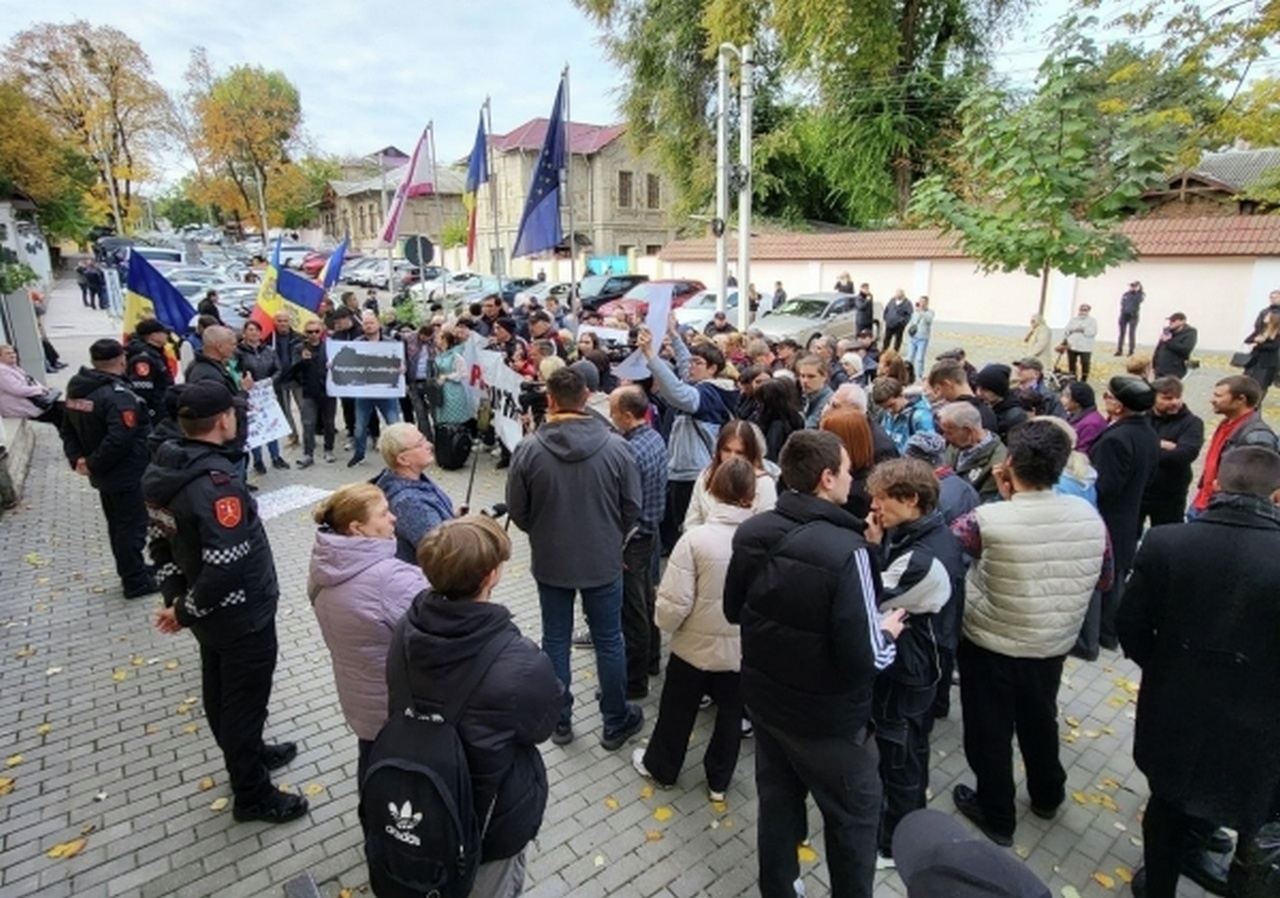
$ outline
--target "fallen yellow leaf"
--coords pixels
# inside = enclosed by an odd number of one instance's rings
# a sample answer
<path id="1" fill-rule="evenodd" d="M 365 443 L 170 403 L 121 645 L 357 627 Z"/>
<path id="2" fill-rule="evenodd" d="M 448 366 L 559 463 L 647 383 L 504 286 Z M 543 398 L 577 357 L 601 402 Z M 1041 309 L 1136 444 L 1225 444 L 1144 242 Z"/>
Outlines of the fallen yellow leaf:
<path id="1" fill-rule="evenodd" d="M 338 898 L 352 898 L 353 894 L 353 889 L 345 888 L 340 890 L 339 889 Z"/>
<path id="2" fill-rule="evenodd" d="M 293 792 L 294 788 L 292 784 L 286 782 L 282 782 L 277 786 L 279 792 L 291 794 Z"/>
<path id="3" fill-rule="evenodd" d="M 36 553 L 28 553 L 23 556 L 23 560 L 30 565 L 39 567 L 48 565 L 49 561 L 43 558 Z"/>
<path id="4" fill-rule="evenodd" d="M 87 823 L 81 826 L 80 833 L 81 836 L 87 836 L 97 830 L 97 824 L 93 823 Z"/>
<path id="5" fill-rule="evenodd" d="M 653 786 L 647 785 L 640 790 L 639 797 L 642 799 L 648 799 L 652 797 L 654 793 Z"/>
<path id="6" fill-rule="evenodd" d="M 817 861 L 818 857 L 816 851 L 811 847 L 806 845 L 802 845 L 798 847 L 798 860 L 804 863 L 813 863 Z"/>
<path id="7" fill-rule="evenodd" d="M 72 841 L 64 843 L 60 843 L 52 847 L 47 854 L 48 857 L 54 859 L 69 859 L 77 855 L 83 850 L 87 843 L 87 839 L 83 838 L 79 838 Z"/>
<path id="8" fill-rule="evenodd" d="M 1096 739 L 1100 736 L 1100 732 L 1096 730 L 1085 730 L 1084 735 L 1089 738 Z"/>
<path id="9" fill-rule="evenodd" d="M 211 803 L 210 808 L 211 810 L 216 812 L 224 810 L 228 806 L 229 800 L 225 797 L 217 799 Z"/>
<path id="10" fill-rule="evenodd" d="M 1123 696 L 1113 695 L 1107 700 L 1107 704 L 1114 709 L 1118 709 L 1124 706 L 1127 702 L 1127 698 Z"/>
<path id="11" fill-rule="evenodd" d="M 1078 728 L 1080 724 L 1079 720 L 1073 717 L 1068 716 L 1064 719 L 1067 725 L 1072 728 Z"/>
<path id="12" fill-rule="evenodd" d="M 183 729 L 183 734 L 194 735 L 198 733 L 199 729 L 198 725 L 193 723 L 186 725 Z"/>
<path id="13" fill-rule="evenodd" d="M 39 650 L 31 646 L 27 646 L 17 652 L 15 658 L 19 660 L 24 659 L 33 655 Z"/>
<path id="14" fill-rule="evenodd" d="M 198 784 L 199 790 L 203 792 L 211 790 L 215 786 L 215 782 L 211 777 L 201 778 Z"/>
<path id="15" fill-rule="evenodd" d="M 718 814 L 723 814 L 727 812 L 727 803 L 722 801 L 713 801 L 711 804 L 713 811 Z"/>
<path id="16" fill-rule="evenodd" d="M 1103 794 L 1100 795 L 1097 803 L 1108 810 L 1115 812 L 1119 811 L 1118 805 L 1110 795 Z"/>
<path id="17" fill-rule="evenodd" d="M 149 724 L 144 727 L 144 735 L 151 735 L 156 732 L 156 728 L 153 724 Z"/>
<path id="18" fill-rule="evenodd" d="M 663 839 L 663 834 L 661 831 L 651 830 L 646 832 L 645 837 L 647 842 L 655 842 Z"/>
<path id="19" fill-rule="evenodd" d="M 176 710 L 177 715 L 185 715 L 190 713 L 191 707 L 185 704 L 180 704 Z"/>
<path id="20" fill-rule="evenodd" d="M 43 723 L 36 728 L 36 734 L 42 736 L 46 735 L 52 730 L 51 724 L 47 723 Z"/>
<path id="21" fill-rule="evenodd" d="M 1024 860 L 1028 858 L 1031 850 L 1026 846 L 1020 845 L 1016 845 L 1014 848 L 1014 853 L 1020 858 Z"/>
<path id="22" fill-rule="evenodd" d="M 1089 802 L 1088 796 L 1084 793 L 1080 791 L 1073 791 L 1071 795 L 1072 799 L 1079 804 L 1083 805 Z"/>
<path id="23" fill-rule="evenodd" d="M 671 819 L 673 812 L 669 806 L 661 806 L 654 810 L 653 817 L 660 822 L 661 822 Z"/>
<path id="24" fill-rule="evenodd" d="M 126 670 L 118 670 L 113 673 L 112 679 L 117 682 L 121 682 L 128 678 L 129 674 Z"/>
<path id="25" fill-rule="evenodd" d="M 1114 878 L 1104 873 L 1098 872 L 1092 876 L 1095 882 L 1107 889 L 1114 889 L 1115 885 L 1115 881 Z"/>
<path id="26" fill-rule="evenodd" d="M 1061 890 L 1061 894 L 1062 898 L 1081 898 L 1079 891 L 1072 885 L 1066 885 Z M 1054 872 L 1058 872 L 1057 867 Z"/>
<path id="27" fill-rule="evenodd" d="M 13 790 L 16 781 L 13 778 L 3 777 L 0 780 L 0 796 L 4 796 L 10 794 Z"/>
<path id="28" fill-rule="evenodd" d="M 17 754 L 7 758 L 6 762 L 6 766 L 11 768 L 20 764 L 23 760 L 23 755 Z"/>
<path id="29" fill-rule="evenodd" d="M 1118 879 L 1127 884 L 1132 882 L 1134 874 L 1130 869 L 1124 866 L 1117 866 L 1115 869 L 1115 873 Z"/>
<path id="30" fill-rule="evenodd" d="M 722 822 L 722 826 L 726 828 L 734 828 L 734 822 L 730 819 L 725 818 Z"/>
<path id="31" fill-rule="evenodd" d="M 142 666 L 146 663 L 144 657 L 136 655 L 131 658 L 131 662 L 132 666 L 138 667 Z"/>
<path id="32" fill-rule="evenodd" d="M 604 800 L 604 804 L 608 810 L 617 810 L 619 806 L 618 800 L 614 797 L 610 796 Z"/>
<path id="33" fill-rule="evenodd" d="M 308 796 L 315 796 L 324 792 L 326 787 L 321 784 L 317 783 L 311 783 L 306 786 L 303 791 Z"/>
<path id="34" fill-rule="evenodd" d="M 165 669 L 170 671 L 178 669 L 179 665 L 179 662 L 175 660 L 171 660 L 165 664 Z"/>
<path id="35" fill-rule="evenodd" d="M 1115 790 L 1120 788 L 1120 783 L 1112 777 L 1103 778 L 1102 786 L 1111 790 Z"/>

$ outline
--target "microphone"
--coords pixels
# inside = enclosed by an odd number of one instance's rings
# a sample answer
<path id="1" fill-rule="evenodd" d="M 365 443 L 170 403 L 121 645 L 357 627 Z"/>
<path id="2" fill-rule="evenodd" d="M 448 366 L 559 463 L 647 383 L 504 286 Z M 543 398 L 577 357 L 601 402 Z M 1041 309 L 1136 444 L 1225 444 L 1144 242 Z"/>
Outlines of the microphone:
<path id="1" fill-rule="evenodd" d="M 484 516 L 495 519 L 505 516 L 508 511 L 508 507 L 506 503 L 498 502 L 488 508 L 482 509 L 478 513 Z"/>

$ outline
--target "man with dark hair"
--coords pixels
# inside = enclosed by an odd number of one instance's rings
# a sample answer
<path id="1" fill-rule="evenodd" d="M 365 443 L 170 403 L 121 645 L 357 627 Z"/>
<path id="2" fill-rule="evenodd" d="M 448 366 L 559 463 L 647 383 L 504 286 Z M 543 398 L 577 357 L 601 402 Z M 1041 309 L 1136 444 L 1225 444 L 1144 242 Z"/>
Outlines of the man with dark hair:
<path id="1" fill-rule="evenodd" d="M 1128 355 L 1133 355 L 1136 337 L 1136 329 L 1139 321 L 1140 307 L 1146 297 L 1140 282 L 1135 280 L 1129 284 L 1129 289 L 1122 295 L 1118 323 L 1118 331 L 1117 348 L 1114 356 L 1122 356 L 1126 332 L 1128 336 Z"/>
<path id="2" fill-rule="evenodd" d="M 965 755 L 976 777 L 976 788 L 961 784 L 952 791 L 956 807 L 998 845 L 1012 846 L 1017 817 L 1011 742 L 1016 731 L 1024 764 L 1032 812 L 1051 820 L 1065 797 L 1066 772 L 1060 762 L 1057 697 L 1066 655 L 1074 645 L 1095 588 L 1104 590 L 1110 586 L 1106 528 L 1096 510 L 1083 498 L 1053 492 L 1071 451 L 1070 437 L 1052 421 L 1032 420 L 1011 431 L 1008 462 L 994 472 L 1003 501 L 984 504 L 951 525 L 964 551 L 973 558 L 966 580 L 962 636 L 958 650 Z"/>
<path id="3" fill-rule="evenodd" d="M 995 434 L 998 422 L 995 414 L 990 405 L 975 394 L 971 386 L 970 376 L 963 363 L 955 359 L 943 359 L 935 364 L 928 374 L 927 381 L 929 390 L 941 400 L 948 403 L 963 402 L 975 407 L 981 417 L 982 428 Z"/>
<path id="4" fill-rule="evenodd" d="M 145 403 L 150 423 L 154 428 L 165 417 L 164 396 L 174 383 L 164 351 L 170 337 L 170 329 L 157 319 L 149 318 L 139 322 L 126 348 L 128 385 L 137 397 Z"/>
<path id="5" fill-rule="evenodd" d="M 570 367 L 555 371 L 547 381 L 548 413 L 544 424 L 516 446 L 505 491 L 511 520 L 530 537 L 532 574 L 537 584 L 542 615 L 543 648 L 565 688 L 565 701 L 551 739 L 561 746 L 573 740 L 570 654 L 575 596 L 580 591 L 595 654 L 604 728 L 601 743 L 608 751 L 616 750 L 643 728 L 643 711 L 625 700 L 626 660 L 621 627 L 623 592 L 623 549 L 642 511 L 641 477 L 634 458 L 624 439 L 613 433 L 601 418 L 585 411 L 588 393 L 582 374 Z"/>
<path id="6" fill-rule="evenodd" d="M 645 357 L 653 377 L 658 399 L 672 415 L 667 441 L 669 459 L 668 496 L 661 537 L 664 550 L 669 551 L 676 542 L 692 496 L 695 481 L 709 463 L 721 426 L 736 413 L 739 397 L 736 383 L 722 376 L 726 362 L 721 351 L 713 343 L 701 343 L 689 348 L 677 330 L 672 315 L 668 332 L 675 362 L 675 370 L 658 354 L 654 335 L 642 327 L 637 334 L 637 345 Z"/>
<path id="7" fill-rule="evenodd" d="M 91 366 L 83 368 L 69 380 L 61 433 L 65 456 L 75 472 L 86 477 L 98 493 L 106 520 L 110 547 L 126 599 L 138 598 L 155 592 L 155 582 L 143 556 L 146 540 L 147 512 L 138 486 L 151 457 L 146 444 L 150 428 L 147 405 L 131 390 L 124 379 L 127 361 L 124 347 L 115 339 L 100 339 L 90 346 Z"/>
<path id="8" fill-rule="evenodd" d="M 904 452 L 908 439 L 917 432 L 931 432 L 935 430 L 932 410 L 923 395 L 917 395 L 910 398 L 906 396 L 903 384 L 893 377 L 881 377 L 872 383 L 871 398 L 883 412 L 882 425 L 900 454 Z"/>
<path id="9" fill-rule="evenodd" d="M 492 336 L 496 322 L 505 312 L 504 304 L 500 296 L 496 294 L 490 294 L 482 299 L 480 306 L 480 314 L 477 318 L 473 313 L 473 330 L 487 339 Z"/>
<path id="10" fill-rule="evenodd" d="M 170 634 L 189 627 L 200 645 L 204 710 L 212 732 L 223 754 L 234 797 L 233 815 L 237 821 L 289 822 L 306 814 L 308 805 L 304 797 L 279 791 L 270 781 L 269 771 L 285 766 L 297 755 L 294 743 L 265 744 L 262 737 L 278 651 L 275 622 L 279 591 L 272 551 L 254 501 L 247 490 L 233 456 L 237 442 L 238 401 L 222 383 L 205 381 L 185 386 L 178 404 L 178 420 L 184 438 L 162 444 L 143 478 L 142 488 L 152 523 L 151 549 L 165 606 L 156 616 L 156 629 Z"/>
<path id="11" fill-rule="evenodd" d="M 1187 324 L 1187 316 L 1181 312 L 1176 312 L 1168 317 L 1168 324 L 1163 330 L 1153 354 L 1153 370 L 1157 377 L 1185 378 L 1188 368 L 1188 362 L 1195 348 L 1198 337 L 1197 330 Z"/>
<path id="12" fill-rule="evenodd" d="M 779 498 L 776 508 L 746 520 L 736 531 L 724 589 L 724 616 L 742 629 L 742 693 L 755 726 L 760 891 L 764 898 L 794 898 L 799 868 L 796 849 L 808 833 L 805 796 L 812 794 L 822 813 L 832 894 L 871 898 L 882 793 L 875 740 L 870 735 L 874 677 L 895 660 L 894 640 L 902 633 L 904 611 L 890 611 L 882 618 L 877 607 L 880 573 L 862 533 L 863 523 L 843 509 L 852 481 L 849 456 L 838 437 L 826 431 L 804 430 L 791 434 L 779 456 L 782 473 L 790 489 Z"/>
<path id="13" fill-rule="evenodd" d="M 872 501 L 865 537 L 880 548 L 883 571 L 879 610 L 904 609 L 911 620 L 897 641 L 895 662 L 874 681 L 873 714 L 886 802 L 877 840 L 881 857 L 892 858 L 893 835 L 899 823 L 909 812 L 925 807 L 929 775 L 929 743 L 935 699 L 944 672 L 944 658 L 952 657 L 958 642 L 965 567 L 960 547 L 938 508 L 939 484 L 931 465 L 917 459 L 903 458 L 877 464 L 867 479 L 867 491 Z M 951 666 L 945 666 L 949 689 Z"/>
<path id="14" fill-rule="evenodd" d="M 1279 813 L 1280 759 L 1280 655 L 1274 645 L 1280 626 L 1280 604 L 1275 601 L 1280 572 L 1280 456 L 1267 447 L 1247 446 L 1225 452 L 1216 468 L 1214 490 L 1203 513 L 1191 523 L 1155 528 L 1146 535 L 1135 559 L 1118 625 L 1124 650 L 1143 670 L 1134 741 L 1134 758 L 1152 790 L 1143 819 L 1144 872 L 1133 883 L 1136 897 L 1174 898 L 1180 872 L 1217 894 L 1227 894 L 1224 867 L 1208 854 L 1206 838 L 1218 824 L 1238 830 L 1238 846 L 1248 846 L 1259 826 Z"/>
<path id="15" fill-rule="evenodd" d="M 1012 389 L 1011 382 L 1012 372 L 1010 366 L 1000 363 L 991 363 L 981 368 L 976 378 L 976 392 L 979 397 L 989 404 L 996 419 L 995 433 L 1007 444 L 1009 433 L 1014 427 L 1028 419 L 1029 415 L 1022 406 Z"/>
<path id="16" fill-rule="evenodd" d="M 1177 377 L 1167 376 L 1155 379 L 1151 385 L 1156 395 L 1150 419 L 1159 441 L 1159 460 L 1142 496 L 1141 519 L 1152 526 L 1182 522 L 1185 518 L 1188 491 L 1193 479 L 1192 467 L 1204 444 L 1204 422 L 1188 409 L 1183 399 L 1183 384 Z"/>
<path id="17" fill-rule="evenodd" d="M 1116 574 L 1112 588 L 1101 596 L 1101 616 L 1096 629 L 1092 613 L 1082 637 L 1082 652 L 1092 661 L 1099 646 L 1113 650 L 1118 648 L 1115 620 L 1123 595 L 1124 581 L 1136 550 L 1141 528 L 1141 507 L 1147 484 L 1156 470 L 1160 456 L 1159 440 L 1146 413 L 1154 406 L 1156 395 L 1150 384 L 1138 377 L 1122 375 L 1110 378 L 1103 405 L 1111 422 L 1090 448 L 1089 458 L 1097 473 L 1097 508 L 1107 526 L 1114 554 Z"/>
<path id="18" fill-rule="evenodd" d="M 635 526 L 627 536 L 623 551 L 624 568 L 622 622 L 627 664 L 627 699 L 646 698 L 649 690 L 648 677 L 659 673 L 661 637 L 654 620 L 656 600 L 652 575 L 658 532 L 665 509 L 668 460 L 666 445 L 658 433 L 647 422 L 649 407 L 648 397 L 640 387 L 632 385 L 616 389 L 609 397 L 610 418 L 633 454 L 641 479 L 641 510 Z"/>
<path id="19" fill-rule="evenodd" d="M 1280 450 L 1280 442 L 1270 427 L 1262 418 L 1258 408 L 1262 394 L 1261 388 L 1253 379 L 1243 375 L 1233 375 L 1221 379 L 1215 385 L 1211 399 L 1214 412 L 1222 416 L 1210 442 L 1196 495 L 1188 512 L 1188 517 L 1196 517 L 1203 513 L 1216 489 L 1217 469 L 1223 455 L 1231 449 L 1246 446 L 1262 446 L 1276 451 Z"/>
<path id="20" fill-rule="evenodd" d="M 796 363 L 796 378 L 800 388 L 803 406 L 801 410 L 807 428 L 813 429 L 819 426 L 823 412 L 830 401 L 833 391 L 829 383 L 829 374 L 826 363 L 820 356 L 811 354 L 801 357 Z"/>

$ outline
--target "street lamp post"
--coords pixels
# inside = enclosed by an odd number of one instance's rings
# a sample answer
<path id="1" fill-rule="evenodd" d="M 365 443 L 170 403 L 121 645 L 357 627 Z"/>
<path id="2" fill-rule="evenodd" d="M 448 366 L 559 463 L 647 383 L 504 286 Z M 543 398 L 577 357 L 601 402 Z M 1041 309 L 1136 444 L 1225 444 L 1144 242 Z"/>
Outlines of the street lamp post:
<path id="1" fill-rule="evenodd" d="M 732 179 L 738 191 L 739 243 L 737 274 L 739 299 L 738 304 L 738 329 L 745 332 L 749 322 L 750 242 L 752 184 L 752 123 L 754 94 L 752 80 L 752 47 L 748 43 L 740 48 L 724 42 L 720 48 L 718 56 L 717 170 L 716 219 L 713 229 L 716 239 L 717 285 L 717 309 L 725 312 L 728 292 L 728 272 L 727 255 L 730 167 L 728 159 L 729 56 L 737 57 L 740 65 L 739 124 L 739 160 Z"/>

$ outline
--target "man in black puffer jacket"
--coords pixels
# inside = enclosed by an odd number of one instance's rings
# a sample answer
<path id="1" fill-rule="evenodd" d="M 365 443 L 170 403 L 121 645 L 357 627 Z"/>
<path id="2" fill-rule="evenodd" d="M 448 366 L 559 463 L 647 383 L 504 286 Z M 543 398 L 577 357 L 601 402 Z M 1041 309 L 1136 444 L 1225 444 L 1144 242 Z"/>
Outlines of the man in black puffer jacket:
<path id="1" fill-rule="evenodd" d="M 878 611 L 879 572 L 862 534 L 864 523 L 843 509 L 852 481 L 848 453 L 834 433 L 806 430 L 792 433 L 779 456 L 782 476 L 791 489 L 779 497 L 776 508 L 745 521 L 735 534 L 724 590 L 724 611 L 729 622 L 742 624 L 742 694 L 755 724 L 760 888 L 763 898 L 793 898 L 799 870 L 796 847 L 807 835 L 805 796 L 812 792 L 822 811 L 832 894 L 871 898 L 882 793 L 875 740 L 870 735 L 873 681 L 895 658 L 893 639 L 902 631 L 904 611 L 892 611 L 882 619 Z"/>
<path id="2" fill-rule="evenodd" d="M 297 754 L 294 743 L 264 744 L 262 737 L 278 651 L 275 623 L 279 592 L 273 554 L 254 502 L 239 473 L 240 454 L 234 449 L 238 424 L 236 400 L 222 383 L 204 381 L 186 385 L 175 402 L 183 439 L 162 444 L 143 477 L 142 490 L 152 522 L 151 550 L 166 607 L 157 614 L 156 628 L 168 634 L 189 627 L 200 646 L 205 714 L 225 761 L 234 797 L 233 815 L 237 821 L 289 822 L 306 814 L 306 799 L 276 790 L 267 772 L 289 763 Z"/>
<path id="3" fill-rule="evenodd" d="M 544 764 L 537 745 L 551 736 L 563 704 L 563 689 L 547 656 L 530 640 L 522 637 L 507 607 L 489 599 L 500 578 L 502 564 L 510 558 L 510 539 L 491 518 L 472 516 L 445 522 L 425 537 L 418 548 L 417 558 L 432 587 L 418 595 L 394 633 L 387 663 L 390 714 L 413 706 L 424 712 L 442 708 L 465 686 L 475 662 L 492 640 L 509 640 L 474 689 L 455 726 L 466 755 L 472 782 L 473 808 L 482 825 L 486 819 L 479 866 L 472 895 L 517 895 L 523 887 L 526 845 L 539 833 L 549 791 Z"/>

